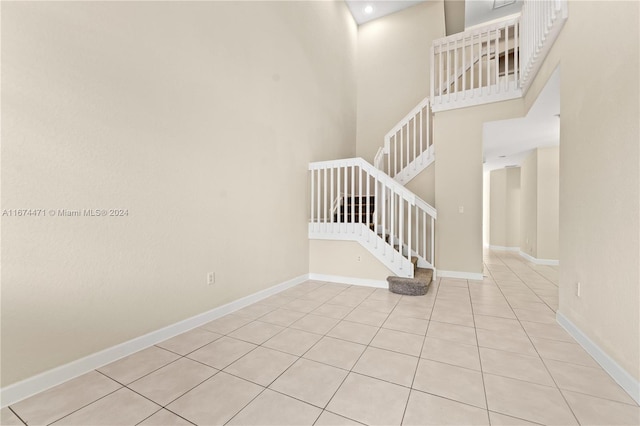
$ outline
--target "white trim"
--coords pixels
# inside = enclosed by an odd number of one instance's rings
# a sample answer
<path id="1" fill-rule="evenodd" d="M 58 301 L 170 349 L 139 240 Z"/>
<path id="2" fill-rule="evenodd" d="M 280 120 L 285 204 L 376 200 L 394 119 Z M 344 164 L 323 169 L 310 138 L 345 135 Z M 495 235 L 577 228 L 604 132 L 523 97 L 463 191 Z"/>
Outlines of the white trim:
<path id="1" fill-rule="evenodd" d="M 520 251 L 520 248 L 518 247 L 511 247 L 503 246 L 489 245 L 488 248 L 492 250 L 507 251 L 516 252 Z"/>
<path id="2" fill-rule="evenodd" d="M 387 281 L 381 280 L 367 279 L 351 277 L 333 275 L 329 275 L 314 273 L 309 273 L 308 275 L 310 280 L 321 281 L 354 285 L 371 287 L 380 288 L 388 288 L 388 284 Z"/>
<path id="3" fill-rule="evenodd" d="M 564 328 L 594 359 L 630 396 L 636 403 L 640 404 L 640 382 L 631 375 L 594 342 L 581 330 L 566 317 L 561 313 L 557 311 L 556 316 L 557 323 Z"/>
<path id="4" fill-rule="evenodd" d="M 447 271 L 439 269 L 438 272 L 438 277 L 443 278 L 455 278 L 462 279 L 475 280 L 482 281 L 484 277 L 482 273 L 461 272 L 459 271 Z"/>
<path id="5" fill-rule="evenodd" d="M 533 263 L 539 265 L 544 265 L 555 266 L 559 265 L 559 260 L 549 259 L 539 259 L 535 258 L 524 252 L 520 251 L 519 252 L 520 256 Z"/>
<path id="6" fill-rule="evenodd" d="M 103 366 L 182 333 L 203 325 L 211 321 L 308 280 L 310 274 L 304 274 L 297 277 L 197 315 L 152 332 L 44 372 L 0 389 L 0 404 L 2 408 L 72 379 Z"/>

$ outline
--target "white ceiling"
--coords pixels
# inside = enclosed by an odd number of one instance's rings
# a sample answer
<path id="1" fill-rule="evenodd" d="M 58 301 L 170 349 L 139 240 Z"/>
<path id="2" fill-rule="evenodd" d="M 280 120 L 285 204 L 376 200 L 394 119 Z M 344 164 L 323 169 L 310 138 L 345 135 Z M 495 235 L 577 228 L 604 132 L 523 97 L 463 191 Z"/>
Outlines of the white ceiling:
<path id="1" fill-rule="evenodd" d="M 373 20 L 399 11 L 423 2 L 427 0 L 402 1 L 404 0 L 390 1 L 379 1 L 357 0 L 347 0 L 346 2 L 357 24 L 360 25 Z M 373 7 L 373 11 L 371 14 L 367 14 L 363 11 L 367 5 L 371 5 Z"/>
<path id="2" fill-rule="evenodd" d="M 509 166 L 520 166 L 528 154 L 535 148 L 554 146 L 559 146 L 560 128 L 560 75 L 558 68 L 552 75 L 533 105 L 526 117 L 522 118 L 483 123 L 483 140 L 484 172 Z"/>

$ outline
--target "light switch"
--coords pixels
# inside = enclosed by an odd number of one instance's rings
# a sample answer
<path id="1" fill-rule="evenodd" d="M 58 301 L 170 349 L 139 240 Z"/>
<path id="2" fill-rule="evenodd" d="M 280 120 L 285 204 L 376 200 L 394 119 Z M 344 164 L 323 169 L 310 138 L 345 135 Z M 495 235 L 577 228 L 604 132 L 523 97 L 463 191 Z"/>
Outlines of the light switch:
<path id="1" fill-rule="evenodd" d="M 464 205 L 463 207 L 462 205 L 458 207 L 459 214 L 460 213 L 464 213 Z"/>

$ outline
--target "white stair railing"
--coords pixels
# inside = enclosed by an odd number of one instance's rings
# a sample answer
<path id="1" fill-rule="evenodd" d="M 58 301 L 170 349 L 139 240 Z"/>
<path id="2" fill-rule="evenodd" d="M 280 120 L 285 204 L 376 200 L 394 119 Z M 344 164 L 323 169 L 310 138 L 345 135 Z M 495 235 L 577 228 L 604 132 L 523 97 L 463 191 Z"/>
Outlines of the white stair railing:
<path id="1" fill-rule="evenodd" d="M 375 157 L 374 164 L 400 183 L 405 184 L 432 163 L 434 159 L 434 148 L 432 136 L 432 115 L 429 98 L 425 98 L 404 117 L 385 135 L 384 144 Z"/>
<path id="2" fill-rule="evenodd" d="M 527 91 L 545 58 L 559 34 L 568 16 L 567 0 L 524 0 L 522 8 L 522 13 L 520 61 L 522 73 L 521 86 L 523 93 Z"/>
<path id="3" fill-rule="evenodd" d="M 520 83 L 520 64 L 518 58 L 520 47 L 520 15 L 461 33 L 434 40 L 431 50 L 431 102 L 434 112 L 498 101 L 511 99 L 521 96 Z"/>
<path id="4" fill-rule="evenodd" d="M 375 167 L 361 158 L 353 158 L 313 163 L 309 164 L 311 189 L 309 235 L 313 239 L 350 240 L 359 242 L 398 276 L 413 277 L 414 271 L 411 256 L 418 257 L 418 266 L 433 268 L 434 262 L 434 237 L 436 210 L 381 170 Z M 333 202 L 335 196 L 342 192 L 344 195 L 339 205 Z"/>

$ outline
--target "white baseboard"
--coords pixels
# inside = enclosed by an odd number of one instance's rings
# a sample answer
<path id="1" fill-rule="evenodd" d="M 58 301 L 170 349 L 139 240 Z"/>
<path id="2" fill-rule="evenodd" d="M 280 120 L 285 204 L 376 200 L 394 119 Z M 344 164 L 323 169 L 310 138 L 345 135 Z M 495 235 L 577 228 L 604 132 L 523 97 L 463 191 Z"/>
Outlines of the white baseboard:
<path id="1" fill-rule="evenodd" d="M 16 383 L 0 389 L 0 404 L 2 408 L 72 379 L 103 366 L 182 333 L 203 325 L 211 321 L 308 280 L 310 274 L 305 274 L 221 306 L 120 344 L 63 365 Z"/>
<path id="2" fill-rule="evenodd" d="M 455 271 L 447 271 L 439 269 L 438 272 L 438 277 L 443 278 L 454 278 L 471 280 L 475 280 L 482 281 L 484 277 L 482 273 L 475 273 Z"/>
<path id="3" fill-rule="evenodd" d="M 538 259 L 533 257 L 525 252 L 519 251 L 520 256 L 533 263 L 538 265 L 542 265 L 555 266 L 559 265 L 559 260 L 547 259 Z"/>
<path id="4" fill-rule="evenodd" d="M 566 317 L 561 313 L 557 311 L 556 316 L 557 322 L 584 348 L 605 371 L 627 392 L 636 403 L 640 404 L 640 382 L 632 376 L 606 353 L 581 330 Z"/>
<path id="5" fill-rule="evenodd" d="M 347 277 L 343 276 L 329 275 L 314 273 L 309 273 L 308 276 L 310 280 L 321 281 L 346 284 L 353 285 L 373 287 L 380 288 L 388 288 L 388 284 L 386 280 L 362 279 L 363 278 Z"/>
<path id="6" fill-rule="evenodd" d="M 520 249 L 521 248 L 517 247 L 499 246 L 493 245 L 488 245 L 489 249 L 495 250 L 504 251 L 518 252 Z"/>

